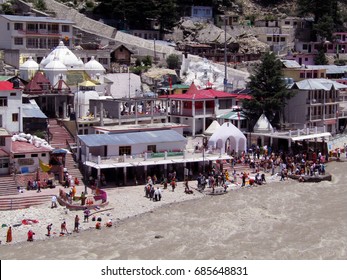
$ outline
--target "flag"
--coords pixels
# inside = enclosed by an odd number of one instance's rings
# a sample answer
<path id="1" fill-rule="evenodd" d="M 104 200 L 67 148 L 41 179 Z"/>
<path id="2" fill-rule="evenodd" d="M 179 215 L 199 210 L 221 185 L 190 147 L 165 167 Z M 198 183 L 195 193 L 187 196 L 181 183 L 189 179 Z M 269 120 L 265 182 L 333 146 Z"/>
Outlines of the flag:
<path id="1" fill-rule="evenodd" d="M 47 172 L 50 171 L 52 166 L 48 164 L 46 164 L 42 161 L 39 159 L 39 163 L 40 167 L 43 172 Z"/>

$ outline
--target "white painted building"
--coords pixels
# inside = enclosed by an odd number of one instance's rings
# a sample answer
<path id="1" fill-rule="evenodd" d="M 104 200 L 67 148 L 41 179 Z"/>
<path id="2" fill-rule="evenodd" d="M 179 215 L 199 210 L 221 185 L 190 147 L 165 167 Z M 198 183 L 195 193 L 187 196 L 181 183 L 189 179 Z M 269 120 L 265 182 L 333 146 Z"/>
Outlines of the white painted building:
<path id="1" fill-rule="evenodd" d="M 63 20 L 54 18 L 10 15 L 0 15 L 0 34 L 1 32 L 0 45 L 0 49 L 19 49 L 23 50 L 30 49 L 42 49 L 49 50 L 53 48 L 58 44 L 60 40 L 64 39 L 66 46 L 72 46 L 71 38 L 73 34 L 72 26 L 74 22 L 67 20 Z"/>
<path id="2" fill-rule="evenodd" d="M 23 116 L 22 107 L 22 98 L 21 89 L 17 89 L 13 88 L 13 83 L 6 81 L 1 81 L 0 84 L 0 127 L 5 128 L 8 132 L 12 133 L 17 132 L 23 132 L 23 127 L 22 114 Z"/>

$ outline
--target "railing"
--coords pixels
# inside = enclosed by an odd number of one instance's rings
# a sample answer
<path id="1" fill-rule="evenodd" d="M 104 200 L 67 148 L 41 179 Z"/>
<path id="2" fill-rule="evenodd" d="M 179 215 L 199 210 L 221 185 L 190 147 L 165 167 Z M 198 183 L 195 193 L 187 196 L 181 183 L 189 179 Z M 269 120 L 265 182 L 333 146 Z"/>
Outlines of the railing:
<path id="1" fill-rule="evenodd" d="M 221 149 L 216 149 L 206 150 L 204 153 L 202 150 L 196 151 L 193 149 L 189 149 L 185 151 L 172 151 L 152 153 L 145 153 L 129 155 L 118 156 L 114 156 L 100 157 L 93 155 L 89 155 L 88 161 L 95 163 L 98 163 L 100 159 L 100 163 L 110 163 L 108 164 L 117 163 L 121 163 L 125 162 L 130 163 L 139 163 L 148 160 L 152 159 L 156 161 L 158 160 L 162 160 L 170 158 L 171 159 L 197 158 L 203 158 L 207 160 L 212 156 L 221 156 Z"/>
<path id="2" fill-rule="evenodd" d="M 61 36 L 61 32 L 60 34 L 59 30 L 50 30 L 36 29 L 27 29 L 25 30 L 17 30 L 19 34 L 36 35 L 52 35 L 57 36 L 57 35 Z"/>

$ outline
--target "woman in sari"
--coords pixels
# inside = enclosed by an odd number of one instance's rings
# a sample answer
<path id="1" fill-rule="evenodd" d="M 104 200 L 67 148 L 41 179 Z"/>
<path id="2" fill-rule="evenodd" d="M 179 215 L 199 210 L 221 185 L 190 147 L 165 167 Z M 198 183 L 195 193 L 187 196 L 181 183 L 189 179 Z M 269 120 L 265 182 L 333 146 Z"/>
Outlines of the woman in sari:
<path id="1" fill-rule="evenodd" d="M 12 228 L 11 225 L 8 229 L 6 238 L 6 242 L 8 243 L 12 242 Z"/>

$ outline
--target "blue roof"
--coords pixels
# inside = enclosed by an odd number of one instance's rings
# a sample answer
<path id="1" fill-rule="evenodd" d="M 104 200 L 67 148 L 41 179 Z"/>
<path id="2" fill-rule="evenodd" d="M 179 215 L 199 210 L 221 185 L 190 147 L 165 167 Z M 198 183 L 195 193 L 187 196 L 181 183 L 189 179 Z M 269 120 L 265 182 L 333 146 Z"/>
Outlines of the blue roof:
<path id="1" fill-rule="evenodd" d="M 186 138 L 177 132 L 173 130 L 162 130 L 160 131 L 152 131 L 138 132 L 115 134 L 98 134 L 82 135 L 78 135 L 78 137 L 86 146 L 91 147 L 95 147 L 109 145 L 125 145 L 144 144 L 148 144 L 164 142 L 175 142 L 186 141 Z"/>
<path id="2" fill-rule="evenodd" d="M 48 117 L 44 114 L 36 103 L 34 104 L 29 104 L 31 103 L 25 104 L 26 103 L 22 104 L 22 110 L 24 119 L 25 118 L 42 118 L 47 119 Z"/>
<path id="3" fill-rule="evenodd" d="M 8 20 L 13 21 L 33 22 L 42 22 L 59 23 L 72 24 L 76 24 L 72 21 L 63 19 L 58 19 L 50 17 L 42 17 L 26 16 L 8 15 L 0 15 L 1 16 Z"/>

